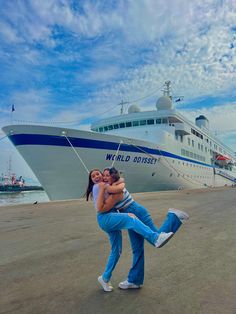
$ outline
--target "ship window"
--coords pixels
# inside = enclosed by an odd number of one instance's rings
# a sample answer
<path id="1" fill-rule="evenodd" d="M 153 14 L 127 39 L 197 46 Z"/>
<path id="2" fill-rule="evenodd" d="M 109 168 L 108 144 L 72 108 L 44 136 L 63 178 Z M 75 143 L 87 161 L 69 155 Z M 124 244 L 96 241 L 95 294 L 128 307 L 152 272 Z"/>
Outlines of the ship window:
<path id="1" fill-rule="evenodd" d="M 119 125 L 118 124 L 114 124 L 114 129 L 118 129 L 119 127 Z"/>
<path id="2" fill-rule="evenodd" d="M 192 140 L 192 147 L 194 147 L 194 140 Z"/>
<path id="3" fill-rule="evenodd" d="M 168 119 L 167 118 L 163 118 L 162 120 L 162 124 L 163 122 L 164 124 L 168 123 Z"/>
<path id="4" fill-rule="evenodd" d="M 186 150 L 186 156 L 189 157 L 189 151 Z"/>
<path id="5" fill-rule="evenodd" d="M 99 132 L 103 132 L 103 127 L 99 127 Z"/>
<path id="6" fill-rule="evenodd" d="M 190 146 L 191 141 L 189 137 L 188 140 L 188 145 Z"/>
<path id="7" fill-rule="evenodd" d="M 113 125 L 109 125 L 108 128 L 108 130 L 113 130 Z"/>
<path id="8" fill-rule="evenodd" d="M 108 126 L 105 126 L 104 129 L 104 131 L 108 131 Z"/>
<path id="9" fill-rule="evenodd" d="M 147 119 L 147 124 L 150 125 L 154 124 L 154 119 L 149 119 L 148 121 Z"/>
<path id="10" fill-rule="evenodd" d="M 146 125 L 146 120 L 141 120 L 140 123 L 140 125 Z"/>
<path id="11" fill-rule="evenodd" d="M 134 121 L 132 122 L 133 126 L 139 126 L 139 121 Z"/>
<path id="12" fill-rule="evenodd" d="M 198 142 L 198 148 L 200 151 L 200 144 Z"/>
<path id="13" fill-rule="evenodd" d="M 159 119 L 156 119 L 156 124 L 161 124 L 161 118 L 157 118 Z"/>
<path id="14" fill-rule="evenodd" d="M 132 125 L 132 123 L 130 122 L 126 122 L 126 127 L 131 127 Z"/>
<path id="15" fill-rule="evenodd" d="M 125 128 L 125 123 L 121 123 L 119 124 L 120 128 Z"/>
<path id="16" fill-rule="evenodd" d="M 193 158 L 193 152 L 190 152 L 190 157 Z"/>

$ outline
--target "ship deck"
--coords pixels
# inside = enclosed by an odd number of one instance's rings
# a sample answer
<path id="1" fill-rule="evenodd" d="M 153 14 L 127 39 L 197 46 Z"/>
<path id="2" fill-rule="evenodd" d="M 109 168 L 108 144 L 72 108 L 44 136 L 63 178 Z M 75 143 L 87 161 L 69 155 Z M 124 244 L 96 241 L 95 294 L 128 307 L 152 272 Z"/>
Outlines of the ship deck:
<path id="1" fill-rule="evenodd" d="M 0 313 L 81 313 L 173 313 L 177 314 L 202 313 L 236 313 L 235 293 L 236 289 L 236 252 L 235 248 L 236 228 L 235 188 L 222 188 L 133 194 L 134 198 L 148 208 L 157 224 L 162 221 L 168 208 L 175 207 L 187 211 L 190 215 L 190 219 L 167 245 L 160 249 L 155 249 L 146 243 L 145 282 L 141 290 L 123 291 L 117 288 L 118 283 L 126 278 L 132 257 L 127 233 L 123 231 L 123 253 L 111 279 L 115 290 L 111 293 L 104 293 L 97 282 L 97 277 L 102 272 L 109 249 L 109 245 L 106 234 L 98 228 L 92 202 L 88 203 L 83 200 L 78 200 L 0 207 L 0 267 L 1 271 L 0 290 L 1 294 Z"/>

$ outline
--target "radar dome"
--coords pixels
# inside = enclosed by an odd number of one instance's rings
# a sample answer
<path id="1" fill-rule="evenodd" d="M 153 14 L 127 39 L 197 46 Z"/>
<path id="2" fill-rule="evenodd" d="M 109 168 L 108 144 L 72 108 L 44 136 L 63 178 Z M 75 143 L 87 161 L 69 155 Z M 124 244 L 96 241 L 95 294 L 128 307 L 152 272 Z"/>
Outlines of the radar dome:
<path id="1" fill-rule="evenodd" d="M 173 106 L 172 102 L 170 98 L 166 96 L 164 96 L 160 97 L 157 101 L 156 106 L 157 110 L 169 110 L 173 108 Z"/>
<path id="2" fill-rule="evenodd" d="M 141 111 L 138 105 L 131 105 L 128 110 L 129 115 L 131 113 L 137 113 Z"/>

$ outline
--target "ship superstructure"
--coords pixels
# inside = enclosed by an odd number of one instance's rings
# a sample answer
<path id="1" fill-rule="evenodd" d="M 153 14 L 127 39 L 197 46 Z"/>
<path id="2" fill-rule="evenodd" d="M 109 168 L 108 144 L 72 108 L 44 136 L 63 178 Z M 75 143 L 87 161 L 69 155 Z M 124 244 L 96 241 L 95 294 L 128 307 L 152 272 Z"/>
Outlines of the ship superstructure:
<path id="1" fill-rule="evenodd" d="M 88 178 L 88 171 L 93 168 L 98 168 L 102 169 L 108 166 L 113 165 L 120 170 L 125 178 L 128 189 L 132 192 L 150 191 L 174 189 L 221 186 L 235 184 L 236 176 L 236 164 L 234 152 L 220 141 L 210 132 L 208 119 L 202 115 L 196 118 L 195 124 L 189 121 L 174 108 L 170 91 L 170 82 L 166 82 L 163 96 L 159 98 L 156 104 L 156 110 L 150 111 L 143 111 L 136 105 L 130 105 L 127 114 L 122 114 L 95 122 L 91 127 L 91 131 L 85 131 L 53 127 L 25 125 L 13 125 L 2 128 L 29 165 L 46 191 L 50 199 L 66 199 L 79 198 L 84 194 Z"/>

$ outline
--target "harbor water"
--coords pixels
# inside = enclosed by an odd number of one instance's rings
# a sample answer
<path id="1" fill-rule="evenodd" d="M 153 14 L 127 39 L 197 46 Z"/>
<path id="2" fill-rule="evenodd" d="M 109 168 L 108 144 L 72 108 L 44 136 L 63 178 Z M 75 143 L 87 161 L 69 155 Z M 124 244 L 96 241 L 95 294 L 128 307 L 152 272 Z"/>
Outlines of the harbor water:
<path id="1" fill-rule="evenodd" d="M 40 203 L 49 201 L 49 199 L 47 195 L 44 191 L 26 191 L 24 192 L 20 192 L 16 193 L 8 192 L 0 192 L 0 206 L 12 205 L 25 204 L 32 204 L 36 202 Z"/>

